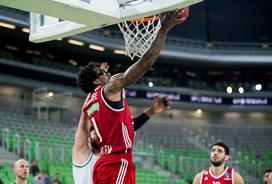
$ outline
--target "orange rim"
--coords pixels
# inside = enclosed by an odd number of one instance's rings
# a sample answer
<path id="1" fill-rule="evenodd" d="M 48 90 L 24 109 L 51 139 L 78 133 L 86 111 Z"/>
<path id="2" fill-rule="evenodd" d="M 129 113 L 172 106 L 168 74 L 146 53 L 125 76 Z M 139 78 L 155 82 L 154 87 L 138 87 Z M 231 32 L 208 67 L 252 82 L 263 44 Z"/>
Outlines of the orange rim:
<path id="1" fill-rule="evenodd" d="M 160 18 L 160 16 L 154 16 L 156 17 L 151 17 L 137 18 L 131 19 L 127 21 L 136 22 L 147 22 L 155 20 L 159 20 Z"/>

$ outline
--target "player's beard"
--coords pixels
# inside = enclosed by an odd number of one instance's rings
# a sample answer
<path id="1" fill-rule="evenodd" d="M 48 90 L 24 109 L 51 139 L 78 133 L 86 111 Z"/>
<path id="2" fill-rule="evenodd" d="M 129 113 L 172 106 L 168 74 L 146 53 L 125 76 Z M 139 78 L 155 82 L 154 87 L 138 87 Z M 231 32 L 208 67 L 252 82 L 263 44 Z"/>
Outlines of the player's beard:
<path id="1" fill-rule="evenodd" d="M 22 181 L 23 179 L 23 181 L 27 179 L 27 176 L 21 175 L 17 177 L 19 177 Z"/>
<path id="2" fill-rule="evenodd" d="M 94 151 L 96 152 L 100 152 L 100 150 L 99 146 L 95 140 L 91 139 L 91 145 Z"/>
<path id="3" fill-rule="evenodd" d="M 224 163 L 225 159 L 226 158 L 222 158 L 222 159 L 217 161 L 213 161 L 213 159 L 210 160 L 212 165 L 215 167 L 219 167 L 220 166 Z"/>

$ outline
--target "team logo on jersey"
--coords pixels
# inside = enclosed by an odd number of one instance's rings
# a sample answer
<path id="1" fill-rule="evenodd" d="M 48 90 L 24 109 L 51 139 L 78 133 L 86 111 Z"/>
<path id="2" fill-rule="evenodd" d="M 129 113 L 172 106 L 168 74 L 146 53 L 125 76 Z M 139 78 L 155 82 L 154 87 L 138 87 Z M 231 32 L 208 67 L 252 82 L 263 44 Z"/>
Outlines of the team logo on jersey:
<path id="1" fill-rule="evenodd" d="M 225 177 L 229 178 L 230 177 L 230 173 L 227 172 L 225 175 Z"/>
<path id="2" fill-rule="evenodd" d="M 208 179 L 207 175 L 204 179 L 204 181 L 207 181 Z"/>
<path id="3" fill-rule="evenodd" d="M 225 175 L 224 181 L 225 180 L 231 180 L 230 175 L 231 174 L 227 172 Z"/>
<path id="4" fill-rule="evenodd" d="M 99 103 L 97 103 L 99 102 L 95 103 L 87 109 L 87 112 L 88 116 L 89 116 L 96 111 L 99 111 Z"/>

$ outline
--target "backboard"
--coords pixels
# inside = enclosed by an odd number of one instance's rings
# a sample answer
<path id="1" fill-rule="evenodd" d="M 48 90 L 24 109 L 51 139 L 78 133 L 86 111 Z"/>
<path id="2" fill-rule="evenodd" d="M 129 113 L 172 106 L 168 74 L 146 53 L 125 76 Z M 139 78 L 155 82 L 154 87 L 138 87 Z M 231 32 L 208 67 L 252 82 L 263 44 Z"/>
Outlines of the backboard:
<path id="1" fill-rule="evenodd" d="M 203 0 L 23 0 L 6 0 L 0 1 L 0 5 L 6 6 L 31 12 L 30 17 L 30 41 L 35 42 L 43 42 L 73 35 L 87 31 L 114 24 L 134 18 L 144 17 L 175 9 L 192 5 L 202 1 Z"/>

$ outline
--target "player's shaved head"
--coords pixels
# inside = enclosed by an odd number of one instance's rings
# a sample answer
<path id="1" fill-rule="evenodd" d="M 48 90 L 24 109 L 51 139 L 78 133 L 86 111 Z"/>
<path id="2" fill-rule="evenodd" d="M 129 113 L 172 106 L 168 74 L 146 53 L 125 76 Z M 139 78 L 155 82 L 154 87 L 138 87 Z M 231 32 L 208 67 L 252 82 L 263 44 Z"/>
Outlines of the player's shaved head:
<path id="1" fill-rule="evenodd" d="M 29 172 L 29 163 L 24 159 L 20 159 L 14 163 L 14 172 L 16 176 L 16 178 L 19 178 L 21 180 L 26 180 L 28 178 Z"/>
<path id="2" fill-rule="evenodd" d="M 14 163 L 14 167 L 17 167 L 23 163 L 27 163 L 28 165 L 28 162 L 24 159 L 20 159 L 18 160 Z"/>

